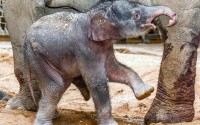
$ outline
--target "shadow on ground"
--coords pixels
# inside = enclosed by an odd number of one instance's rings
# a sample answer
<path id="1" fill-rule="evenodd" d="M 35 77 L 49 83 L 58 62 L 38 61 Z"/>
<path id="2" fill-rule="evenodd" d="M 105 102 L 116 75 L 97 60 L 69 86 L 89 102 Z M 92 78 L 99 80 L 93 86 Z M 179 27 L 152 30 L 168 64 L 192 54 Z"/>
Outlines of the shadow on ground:
<path id="1" fill-rule="evenodd" d="M 54 120 L 54 125 L 97 125 L 96 116 L 94 112 L 79 112 L 71 110 L 61 110 L 63 111 L 59 111 L 61 115 L 60 117 Z M 120 125 L 142 125 L 144 122 L 142 118 L 130 118 L 122 117 L 120 118 L 115 118 L 115 119 L 118 123 Z"/>

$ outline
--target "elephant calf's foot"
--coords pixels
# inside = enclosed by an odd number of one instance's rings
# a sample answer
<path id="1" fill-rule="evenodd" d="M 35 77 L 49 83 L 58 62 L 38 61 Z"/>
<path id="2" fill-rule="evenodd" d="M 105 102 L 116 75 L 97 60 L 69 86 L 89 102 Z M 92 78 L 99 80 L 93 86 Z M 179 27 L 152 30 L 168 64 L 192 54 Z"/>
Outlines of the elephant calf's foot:
<path id="1" fill-rule="evenodd" d="M 82 96 L 83 96 L 85 101 L 88 101 L 90 98 L 91 97 L 89 92 L 88 89 L 83 89 L 83 91 L 81 91 Z"/>
<path id="2" fill-rule="evenodd" d="M 135 89 L 134 87 L 134 91 L 135 97 L 139 100 L 141 100 L 151 95 L 151 94 L 154 90 L 154 87 L 150 85 L 146 84 L 140 84 L 142 85 L 138 85 Z"/>
<path id="3" fill-rule="evenodd" d="M 6 108 L 17 109 L 24 109 L 32 111 L 36 111 L 37 109 L 37 107 L 36 107 L 34 102 L 33 101 L 31 96 L 19 95 L 20 94 L 16 95 L 10 99 L 9 100 L 7 103 Z"/>
<path id="4" fill-rule="evenodd" d="M 185 122 L 189 122 L 193 120 L 194 116 L 194 109 L 192 104 L 176 104 L 168 102 L 166 103 L 162 101 L 159 101 L 156 97 L 153 102 L 151 107 L 147 113 L 145 117 L 145 123 L 148 124 L 161 122 L 164 123 L 174 123 Z"/>
<path id="5" fill-rule="evenodd" d="M 34 124 L 35 125 L 53 125 L 52 121 L 41 120 L 37 120 L 37 118 Z"/>
<path id="6" fill-rule="evenodd" d="M 99 125 L 118 125 L 118 123 L 113 119 L 108 120 L 110 121 L 104 121 L 99 123 Z"/>

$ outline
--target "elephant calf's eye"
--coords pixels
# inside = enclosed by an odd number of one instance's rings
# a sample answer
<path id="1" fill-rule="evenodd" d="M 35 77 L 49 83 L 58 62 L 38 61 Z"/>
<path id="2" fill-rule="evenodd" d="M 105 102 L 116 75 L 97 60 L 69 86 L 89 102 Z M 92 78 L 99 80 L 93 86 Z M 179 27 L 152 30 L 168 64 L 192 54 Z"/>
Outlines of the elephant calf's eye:
<path id="1" fill-rule="evenodd" d="M 140 13 L 136 13 L 138 12 L 134 13 L 133 14 L 133 19 L 137 21 L 138 20 L 140 19 Z"/>

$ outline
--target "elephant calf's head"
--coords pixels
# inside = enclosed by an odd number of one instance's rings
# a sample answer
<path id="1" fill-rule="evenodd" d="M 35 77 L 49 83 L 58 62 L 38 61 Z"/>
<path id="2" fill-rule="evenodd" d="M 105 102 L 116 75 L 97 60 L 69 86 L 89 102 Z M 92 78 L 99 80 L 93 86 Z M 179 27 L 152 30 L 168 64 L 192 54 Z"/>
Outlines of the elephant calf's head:
<path id="1" fill-rule="evenodd" d="M 89 32 L 89 37 L 93 39 L 91 40 L 97 41 L 101 41 L 109 39 L 110 39 L 130 38 L 139 36 L 140 35 L 144 34 L 150 30 L 156 28 L 156 26 L 151 22 L 153 21 L 155 17 L 162 15 L 166 15 L 170 17 L 171 18 L 169 22 L 168 26 L 173 26 L 177 21 L 176 13 L 171 10 L 170 8 L 162 6 L 157 6 L 149 7 L 142 5 L 122 0 L 118 0 L 120 1 L 115 1 L 111 6 L 107 8 L 106 12 L 99 12 L 92 17 L 91 22 L 91 32 Z"/>

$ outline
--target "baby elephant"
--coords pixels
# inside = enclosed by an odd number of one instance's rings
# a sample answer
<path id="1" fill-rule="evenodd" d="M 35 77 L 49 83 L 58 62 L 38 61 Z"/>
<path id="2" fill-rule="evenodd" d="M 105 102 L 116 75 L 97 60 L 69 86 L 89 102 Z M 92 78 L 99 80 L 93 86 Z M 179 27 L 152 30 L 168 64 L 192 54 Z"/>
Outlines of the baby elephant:
<path id="1" fill-rule="evenodd" d="M 32 70 L 40 84 L 40 88 L 42 92 L 42 96 L 39 103 L 39 107 L 34 125 L 52 125 L 52 119 L 57 112 L 56 107 L 62 95 L 76 77 L 80 77 L 83 79 L 93 99 L 97 114 L 99 125 L 117 125 L 111 114 L 111 104 L 109 95 L 108 84 L 107 86 L 108 81 L 123 83 L 129 85 L 133 91 L 137 99 L 142 99 L 150 95 L 154 89 L 153 87 L 143 82 L 136 72 L 120 63 L 116 59 L 114 54 L 113 43 L 120 39 L 134 37 L 144 33 L 156 26 L 150 22 L 156 17 L 162 14 L 167 15 L 171 18 L 168 26 L 173 26 L 176 22 L 176 14 L 166 7 L 161 6 L 149 7 L 121 0 L 105 3 L 97 8 L 84 13 L 75 13 L 61 12 L 43 17 L 32 25 L 27 32 L 26 39 L 24 46 L 24 54 L 27 73 L 27 78 L 31 87 L 30 78 L 30 69 Z"/>

